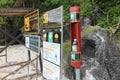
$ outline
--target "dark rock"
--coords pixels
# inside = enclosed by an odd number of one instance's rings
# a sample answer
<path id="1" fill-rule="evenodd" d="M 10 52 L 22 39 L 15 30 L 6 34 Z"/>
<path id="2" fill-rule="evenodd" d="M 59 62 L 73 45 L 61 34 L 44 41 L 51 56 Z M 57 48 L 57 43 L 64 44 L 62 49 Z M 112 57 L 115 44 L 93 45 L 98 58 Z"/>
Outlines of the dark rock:
<path id="1" fill-rule="evenodd" d="M 82 50 L 83 59 L 84 63 L 81 69 L 82 73 L 83 76 L 84 74 L 83 78 L 85 78 L 87 74 L 85 74 L 86 70 L 88 70 L 90 74 L 89 76 L 93 76 L 95 79 L 96 80 L 120 80 L 120 52 L 116 46 L 110 41 L 109 33 L 106 30 L 100 29 L 92 33 L 83 37 L 82 41 L 83 45 L 82 43 L 83 52 Z M 90 79 L 85 79 L 88 80 L 92 80 Z M 91 60 L 92 58 L 92 62 Z"/>
<path id="2" fill-rule="evenodd" d="M 81 28 L 82 30 L 90 26 L 91 26 L 92 22 L 90 17 L 81 17 L 80 22 L 81 20 Z"/>
<path id="3" fill-rule="evenodd" d="M 72 67 L 68 67 L 65 72 L 66 77 L 70 79 L 70 80 L 74 80 L 75 75 L 74 70 L 74 68 Z"/>
<path id="4" fill-rule="evenodd" d="M 109 32 L 103 29 L 99 29 L 87 35 L 82 38 L 82 56 L 83 64 L 81 68 L 81 70 L 82 80 L 120 80 L 120 52 L 118 48 L 111 42 L 113 41 L 110 41 Z M 73 69 L 70 71 L 74 72 Z M 71 75 L 67 76 L 70 78 Z M 69 71 L 69 70 L 70 69 L 66 70 Z"/>
<path id="5" fill-rule="evenodd" d="M 68 23 L 65 28 L 64 26 L 63 29 L 63 40 L 65 43 L 65 41 L 70 39 L 70 25 Z"/>

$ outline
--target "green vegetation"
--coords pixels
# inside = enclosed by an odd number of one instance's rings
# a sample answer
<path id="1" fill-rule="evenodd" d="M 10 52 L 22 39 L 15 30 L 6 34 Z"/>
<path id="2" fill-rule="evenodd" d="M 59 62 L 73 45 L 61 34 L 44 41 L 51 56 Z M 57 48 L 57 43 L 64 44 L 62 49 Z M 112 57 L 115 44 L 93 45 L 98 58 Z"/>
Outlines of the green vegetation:
<path id="1" fill-rule="evenodd" d="M 0 7 L 3 8 L 8 8 L 12 7 L 14 3 L 16 0 L 0 0 Z"/>
<path id="2" fill-rule="evenodd" d="M 93 9 L 98 8 L 98 11 L 95 11 L 100 14 L 100 17 L 99 15 L 96 21 L 95 19 L 95 23 L 94 25 L 99 25 L 98 26 L 93 26 L 95 27 L 90 27 L 86 29 L 82 32 L 82 36 L 86 35 L 95 30 L 99 28 L 100 27 L 97 27 L 100 26 L 104 28 L 109 30 L 109 28 L 115 24 L 119 23 L 118 22 L 119 17 L 120 19 L 120 0 L 45 0 L 41 1 L 43 0 L 39 0 L 33 1 L 35 0 L 30 0 L 25 3 L 26 7 L 32 7 L 33 3 L 34 5 L 34 6 L 37 10 L 39 7 L 40 12 L 40 16 L 41 15 L 45 12 L 54 8 L 58 7 L 62 5 L 64 6 L 64 23 L 69 23 L 70 18 L 69 9 L 72 6 L 81 6 L 81 12 L 80 14 L 81 16 L 94 17 L 95 14 L 94 13 Z M 0 17 L 0 23 L 6 22 L 11 25 L 14 26 L 19 26 L 19 25 L 23 26 L 22 22 L 23 20 L 21 18 L 17 17 L 10 18 Z M 0 7 L 3 8 L 12 8 L 12 7 L 16 0 L 0 0 Z M 69 46 L 70 41 L 68 41 L 64 44 L 65 50 L 64 48 L 64 53 L 68 53 L 69 49 L 70 48 L 66 46 Z M 117 36 L 119 33 L 118 31 Z M 40 19 L 41 21 L 41 18 Z"/>
<path id="3" fill-rule="evenodd" d="M 90 33 L 91 33 L 100 28 L 99 26 L 91 26 L 87 28 L 82 31 L 81 35 L 82 37 L 89 34 Z"/>
<path id="4" fill-rule="evenodd" d="M 63 50 L 64 58 L 66 59 L 68 56 L 69 51 L 70 53 L 70 40 L 67 40 L 63 45 Z"/>
<path id="5" fill-rule="evenodd" d="M 106 29 L 109 30 L 110 30 L 109 28 L 114 25 L 118 23 L 118 19 L 120 18 L 120 0 L 27 0 L 27 2 L 25 2 L 25 7 L 32 7 L 34 4 L 34 8 L 37 9 L 39 9 L 40 13 L 40 16 L 45 12 L 52 9 L 56 8 L 62 5 L 64 6 L 64 23 L 68 23 L 70 22 L 70 18 L 69 9 L 71 6 L 80 6 L 81 8 L 81 10 L 80 15 L 82 16 L 94 18 L 97 12 L 98 13 L 100 14 L 97 18 L 95 21 L 94 19 L 94 25 L 92 26 L 83 30 L 81 34 L 82 34 L 82 36 L 86 35 L 101 27 Z M 12 18 L 0 17 L 0 23 L 4 23 L 5 22 L 12 26 L 14 28 L 20 26 L 22 27 L 23 25 L 23 17 L 14 17 Z M 0 0 L 0 8 L 12 8 L 16 0 Z M 64 57 L 67 58 L 68 56 L 69 51 L 70 53 L 70 40 L 69 40 L 65 42 L 63 46 L 64 47 L 63 49 Z M 120 30 L 115 37 L 116 40 L 115 41 L 120 44 L 119 42 L 120 38 L 119 39 L 120 32 Z M 40 17 L 40 25 L 42 21 L 42 17 Z M 96 9 L 99 9 L 94 12 L 94 9 L 98 8 Z M 93 26 L 96 25 L 98 26 Z M 11 26 L 10 28 L 12 29 Z"/>
<path id="6" fill-rule="evenodd" d="M 44 12 L 60 6 L 63 5 L 64 7 L 64 23 L 70 22 L 69 21 L 69 8 L 72 6 L 81 6 L 81 14 L 80 12 L 81 16 L 95 17 L 93 16 L 95 15 L 93 9 L 97 8 L 96 7 L 100 10 L 97 12 L 101 14 L 97 20 L 94 21 L 96 21 L 94 25 L 98 25 L 104 28 L 109 29 L 109 27 L 117 23 L 120 16 L 120 0 L 45 0 L 41 1 L 39 0 L 33 1 L 35 0 L 31 0 L 29 1 L 28 1 L 25 3 L 26 7 L 32 7 L 33 3 L 35 5 L 33 6 L 37 9 L 38 7 L 40 11 L 40 15 L 42 15 Z M 12 7 L 16 0 L 0 0 L 0 7 L 3 8 L 12 8 Z M 13 22 L 16 24 L 14 25 L 18 25 L 19 22 L 16 21 L 19 20 L 15 18 L 12 20 L 17 22 Z M 4 22 L 3 21 L 3 18 L 0 17 L 0 23 Z M 6 21 L 5 19 L 4 21 Z"/>
<path id="7" fill-rule="evenodd" d="M 16 27 L 21 26 L 23 25 L 23 21 L 21 17 L 0 17 L 0 23 L 7 23 L 10 27 L 11 25 L 11 29 Z M 12 8 L 16 0 L 0 0 L 0 8 Z"/>
<path id="8" fill-rule="evenodd" d="M 108 0 L 110 1 L 106 0 L 101 0 L 103 1 L 98 1 L 97 3 L 100 8 L 102 12 L 102 13 L 101 17 L 97 20 L 97 25 L 101 25 L 100 26 L 108 29 L 108 28 L 117 23 L 119 18 L 120 18 L 120 0 Z"/>

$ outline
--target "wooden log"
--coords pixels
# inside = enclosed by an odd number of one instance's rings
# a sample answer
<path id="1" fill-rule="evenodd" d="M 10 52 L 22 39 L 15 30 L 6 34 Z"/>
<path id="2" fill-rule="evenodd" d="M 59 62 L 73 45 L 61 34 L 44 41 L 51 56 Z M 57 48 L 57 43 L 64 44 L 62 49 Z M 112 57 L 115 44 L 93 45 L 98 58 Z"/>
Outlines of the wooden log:
<path id="1" fill-rule="evenodd" d="M 0 8 L 0 13 L 20 13 L 24 12 L 24 13 L 33 11 L 35 9 L 31 8 Z"/>
<path id="2" fill-rule="evenodd" d="M 0 8 L 0 16 L 8 16 L 6 17 L 11 16 L 23 16 L 34 10 L 35 9 L 29 8 Z"/>
<path id="3" fill-rule="evenodd" d="M 13 74 L 23 68 L 28 65 L 28 63 L 26 63 L 20 67 L 12 72 L 3 77 L 1 80 L 4 80 L 9 76 Z M 29 62 L 30 65 L 30 62 L 32 62 L 36 60 L 36 58 L 35 58 Z"/>
<path id="4" fill-rule="evenodd" d="M 17 0 L 14 5 L 13 8 L 15 8 L 19 7 L 26 1 L 28 0 Z"/>
<path id="5" fill-rule="evenodd" d="M 17 78 L 12 79 L 14 80 L 18 80 L 23 78 L 27 78 L 27 75 L 22 76 Z M 33 74 L 29 74 L 29 77 L 32 77 L 36 75 L 36 73 L 31 73 Z M 42 73 L 39 73 L 39 76 L 42 76 Z"/>
<path id="6" fill-rule="evenodd" d="M 5 55 L 0 55 L 0 57 L 7 56 Z"/>
<path id="7" fill-rule="evenodd" d="M 5 50 L 8 46 L 15 42 L 16 40 L 17 39 L 23 35 L 22 33 L 18 35 L 14 41 L 14 39 L 7 44 L 0 52 L 0 53 Z M 22 42 L 22 44 L 23 44 L 23 43 Z"/>
<path id="8" fill-rule="evenodd" d="M 24 62 L 14 63 L 1 66 L 0 65 L 0 69 L 8 67 L 20 65 L 26 63 L 28 61 L 22 61 Z"/>

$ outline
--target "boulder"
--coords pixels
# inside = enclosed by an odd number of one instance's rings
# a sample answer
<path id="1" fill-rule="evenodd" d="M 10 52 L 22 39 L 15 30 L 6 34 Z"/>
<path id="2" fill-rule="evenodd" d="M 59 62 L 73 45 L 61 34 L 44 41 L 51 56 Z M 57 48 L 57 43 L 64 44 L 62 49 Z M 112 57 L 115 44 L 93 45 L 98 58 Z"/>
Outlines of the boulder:
<path id="1" fill-rule="evenodd" d="M 99 29 L 89 34 L 84 36 L 82 39 L 82 56 L 83 64 L 80 70 L 81 70 L 81 72 L 82 80 L 120 80 L 120 52 L 118 48 L 114 45 L 110 39 L 109 32 L 103 29 Z M 74 74 L 74 72 L 73 68 L 68 68 L 70 69 L 66 69 L 66 73 L 69 73 L 67 72 L 71 71 L 71 75 L 67 75 L 67 77 L 71 78 L 72 74 L 73 72 Z"/>
<path id="2" fill-rule="evenodd" d="M 81 22 L 81 28 L 82 30 L 86 28 L 91 26 L 92 24 L 91 18 L 89 17 L 83 16 L 83 18 L 82 16 L 80 20 Z"/>
<path id="3" fill-rule="evenodd" d="M 84 80 L 84 78 L 89 78 L 90 79 L 85 79 L 88 80 L 94 80 L 92 79 L 91 79 L 89 77 L 93 76 L 95 80 L 120 80 L 120 52 L 118 48 L 111 42 L 113 41 L 110 41 L 109 32 L 105 31 L 107 30 L 101 29 L 99 29 L 95 31 L 94 32 L 89 34 L 89 35 L 84 36 L 82 39 L 82 49 L 83 61 L 83 65 L 81 69 L 82 75 L 83 75 L 83 80 Z"/>

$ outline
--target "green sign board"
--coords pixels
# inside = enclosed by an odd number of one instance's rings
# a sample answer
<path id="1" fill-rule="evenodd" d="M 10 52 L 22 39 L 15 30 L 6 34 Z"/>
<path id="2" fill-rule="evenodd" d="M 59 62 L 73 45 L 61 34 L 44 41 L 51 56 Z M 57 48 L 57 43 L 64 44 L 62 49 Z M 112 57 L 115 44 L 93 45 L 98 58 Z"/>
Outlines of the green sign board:
<path id="1" fill-rule="evenodd" d="M 49 32 L 48 35 L 48 42 L 53 42 L 53 32 Z"/>
<path id="2" fill-rule="evenodd" d="M 75 13 L 71 13 L 70 17 L 72 21 L 74 18 L 75 20 Z"/>

